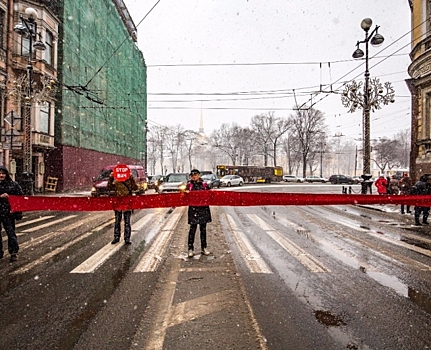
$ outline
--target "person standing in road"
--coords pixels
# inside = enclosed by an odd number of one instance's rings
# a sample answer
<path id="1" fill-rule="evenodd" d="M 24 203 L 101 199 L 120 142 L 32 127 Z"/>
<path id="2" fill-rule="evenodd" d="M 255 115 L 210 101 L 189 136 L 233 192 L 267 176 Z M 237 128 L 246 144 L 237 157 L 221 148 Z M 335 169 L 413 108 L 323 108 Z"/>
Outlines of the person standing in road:
<path id="1" fill-rule="evenodd" d="M 379 194 L 382 195 L 383 195 L 387 194 L 387 190 L 388 182 L 382 174 L 375 182 L 375 185 Z"/>
<path id="2" fill-rule="evenodd" d="M 412 186 L 412 181 L 410 177 L 409 177 L 407 173 L 404 173 L 402 178 L 399 180 L 398 185 L 400 191 L 400 195 L 408 195 L 410 194 L 410 190 Z M 410 206 L 411 205 L 407 205 L 401 204 L 401 209 L 400 207 L 401 214 L 405 214 L 405 208 L 406 206 L 406 211 L 409 215 L 411 213 Z"/>
<path id="3" fill-rule="evenodd" d="M 431 178 L 425 175 L 421 175 L 420 179 L 412 188 L 414 194 L 421 195 L 427 195 L 431 194 Z M 415 206 L 414 210 L 415 226 L 428 225 L 430 224 L 427 221 L 429 215 L 430 209 L 429 207 L 419 206 Z M 422 213 L 422 222 L 419 220 Z"/>
<path id="4" fill-rule="evenodd" d="M 188 257 L 190 258 L 194 256 L 194 244 L 195 236 L 197 229 L 198 224 L 200 229 L 201 253 L 204 255 L 211 255 L 207 248 L 206 233 L 206 229 L 207 223 L 212 222 L 211 214 L 209 206 L 189 206 L 188 211 L 188 223 L 190 226 L 188 238 Z M 206 184 L 200 177 L 200 171 L 194 168 L 190 173 L 190 179 L 187 187 L 189 191 L 194 191 L 207 190 Z"/>
<path id="5" fill-rule="evenodd" d="M 131 244 L 131 218 L 132 210 L 114 210 L 115 215 L 114 234 L 114 238 L 110 244 L 115 244 L 120 241 L 121 233 L 121 224 L 122 218 L 124 215 L 124 236 L 125 244 Z M 112 171 L 111 173 L 108 182 L 107 186 L 108 190 L 115 191 L 115 196 L 131 196 L 133 192 L 138 190 L 138 187 L 132 175 L 128 179 L 124 181 L 119 181 L 115 179 Z"/>
<path id="6" fill-rule="evenodd" d="M 11 213 L 11 208 L 8 199 L 8 195 L 23 195 L 23 191 L 17 182 L 13 181 L 6 167 L 0 165 L 0 231 L 2 226 L 6 232 L 8 239 L 8 251 L 10 255 L 10 261 L 13 262 L 17 260 L 19 248 L 17 237 L 15 231 L 15 217 L 13 213 Z M 0 258 L 3 258 L 4 254 L 2 241 L 0 244 Z"/>

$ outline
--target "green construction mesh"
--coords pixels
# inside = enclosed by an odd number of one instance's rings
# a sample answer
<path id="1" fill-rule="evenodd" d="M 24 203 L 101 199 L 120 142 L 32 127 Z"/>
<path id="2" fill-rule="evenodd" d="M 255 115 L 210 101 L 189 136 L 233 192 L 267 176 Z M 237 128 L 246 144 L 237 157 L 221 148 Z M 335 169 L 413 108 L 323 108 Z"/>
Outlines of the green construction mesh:
<path id="1" fill-rule="evenodd" d="M 112 0 L 94 0 L 90 1 L 64 0 L 62 11 L 62 26 L 60 34 L 59 53 L 59 79 L 64 84 L 59 94 L 60 107 L 56 116 L 56 141 L 60 144 L 140 159 L 145 147 L 146 98 L 146 65 L 142 54 L 133 41 L 120 17 Z"/>

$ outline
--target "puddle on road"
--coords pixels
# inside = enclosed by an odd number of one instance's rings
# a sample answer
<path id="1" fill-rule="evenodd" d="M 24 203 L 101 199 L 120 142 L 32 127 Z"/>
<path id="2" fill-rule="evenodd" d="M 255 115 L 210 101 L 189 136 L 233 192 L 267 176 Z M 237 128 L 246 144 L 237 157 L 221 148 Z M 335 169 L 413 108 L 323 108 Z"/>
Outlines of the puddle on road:
<path id="1" fill-rule="evenodd" d="M 338 250 L 328 244 L 322 244 L 322 248 L 329 254 L 336 258 L 345 264 L 366 274 L 380 284 L 393 290 L 398 294 L 410 299 L 414 303 L 431 315 L 431 298 L 426 294 L 416 290 L 410 287 L 398 279 L 396 276 L 373 270 L 371 270 L 369 266 L 364 266 L 353 254 L 349 256 L 346 251 Z"/>
<path id="2" fill-rule="evenodd" d="M 320 310 L 316 310 L 314 313 L 316 318 L 318 322 L 326 326 L 345 326 L 346 324 L 339 315 L 334 315 L 327 311 Z"/>

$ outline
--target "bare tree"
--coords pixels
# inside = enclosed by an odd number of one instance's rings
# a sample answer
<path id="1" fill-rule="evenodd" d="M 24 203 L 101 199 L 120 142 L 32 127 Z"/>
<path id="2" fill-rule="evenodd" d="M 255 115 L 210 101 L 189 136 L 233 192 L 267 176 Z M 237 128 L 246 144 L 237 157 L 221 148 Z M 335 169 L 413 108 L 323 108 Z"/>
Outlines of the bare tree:
<path id="1" fill-rule="evenodd" d="M 150 135 L 148 143 L 152 148 L 151 152 L 147 152 L 148 154 L 148 159 L 152 159 L 154 166 L 154 173 L 155 171 L 155 165 L 157 162 L 157 156 L 159 159 L 161 170 L 161 174 L 164 174 L 164 154 L 166 147 L 165 141 L 168 128 L 164 126 L 154 126 L 149 129 L 149 133 Z"/>
<path id="2" fill-rule="evenodd" d="M 398 158 L 401 167 L 406 168 L 408 168 L 410 163 L 410 153 L 411 135 L 410 130 L 399 131 L 395 136 L 394 134 L 394 140 L 397 140 Z"/>
<path id="3" fill-rule="evenodd" d="M 257 144 L 262 147 L 261 151 L 264 157 L 264 165 L 267 166 L 269 153 L 272 152 L 273 164 L 275 167 L 277 164 L 277 150 L 279 141 L 281 136 L 287 132 L 289 128 L 289 123 L 287 119 L 275 117 L 274 112 L 269 112 L 266 114 L 262 114 L 258 116 L 253 117 L 251 121 L 251 129 L 255 132 L 256 136 Z"/>
<path id="4" fill-rule="evenodd" d="M 213 147 L 217 148 L 223 153 L 227 155 L 232 161 L 232 165 L 236 165 L 239 154 L 238 153 L 241 147 L 240 137 L 241 135 L 241 127 L 234 123 L 230 126 L 224 123 L 221 126 L 219 130 L 213 131 L 210 137 L 211 141 Z"/>
<path id="5" fill-rule="evenodd" d="M 180 152 L 181 148 L 184 143 L 184 128 L 180 125 L 172 127 L 167 127 L 167 131 L 165 135 L 165 139 L 166 149 L 169 153 L 171 158 L 172 170 L 175 173 L 179 170 L 177 166 Z"/>
<path id="6" fill-rule="evenodd" d="M 184 138 L 183 136 L 184 143 L 186 150 L 189 163 L 189 167 L 190 171 L 193 168 L 192 163 L 192 156 L 194 148 L 193 147 L 197 138 L 198 133 L 194 131 L 190 130 L 186 130 L 183 134 Z"/>
<path id="7" fill-rule="evenodd" d="M 324 123 L 325 119 L 322 112 L 313 108 L 302 108 L 296 110 L 294 114 L 289 117 L 289 122 L 292 126 L 292 138 L 298 143 L 299 151 L 302 157 L 302 176 L 305 177 L 306 175 L 307 163 L 313 162 L 312 151 L 315 143 L 318 138 L 318 134 L 322 133 L 325 134 L 326 128 Z"/>
<path id="8" fill-rule="evenodd" d="M 389 170 L 395 167 L 400 167 L 399 152 L 399 147 L 397 147 L 399 143 L 397 140 L 391 140 L 387 138 L 383 138 L 378 141 L 374 143 L 372 148 L 376 152 L 376 156 L 373 160 L 383 174 L 387 166 Z"/>

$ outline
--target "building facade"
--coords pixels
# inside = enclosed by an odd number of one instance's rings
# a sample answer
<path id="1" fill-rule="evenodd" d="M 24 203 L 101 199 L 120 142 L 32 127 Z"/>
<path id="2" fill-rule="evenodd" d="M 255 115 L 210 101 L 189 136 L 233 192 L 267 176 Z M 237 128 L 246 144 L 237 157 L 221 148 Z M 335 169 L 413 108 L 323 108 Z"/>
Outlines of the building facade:
<path id="1" fill-rule="evenodd" d="M 0 119 L 1 135 L 0 162 L 8 167 L 16 180 L 21 181 L 30 171 L 35 192 L 43 192 L 47 177 L 57 177 L 59 191 L 91 187 L 93 177 L 106 165 L 121 163 L 134 164 L 145 163 L 147 103 L 146 67 L 142 52 L 137 47 L 137 30 L 122 0 L 95 0 L 89 1 L 67 0 L 48 0 L 32 1 L 0 0 Z"/>
<path id="2" fill-rule="evenodd" d="M 146 151 L 146 132 L 147 104 L 146 67 L 143 55 L 137 46 L 136 28 L 122 0 L 95 0 L 89 1 L 63 0 L 60 17 L 62 24 L 60 32 L 58 56 L 59 63 L 58 78 L 62 88 L 58 90 L 55 118 L 55 147 L 45 154 L 46 174 L 60 179 L 58 185 L 60 190 L 65 190 L 91 187 L 91 177 L 97 175 L 100 169 L 107 165 L 120 163 L 133 164 L 144 164 L 143 157 Z"/>
<path id="3" fill-rule="evenodd" d="M 54 2 L 48 1 L 11 1 L 0 0 L 0 94 L 1 102 L 0 116 L 1 130 L 1 142 L 0 159 L 3 164 L 8 167 L 16 180 L 21 181 L 23 170 L 32 172 L 36 188 L 43 188 L 44 178 L 44 154 L 54 148 L 54 129 L 55 95 L 48 90 L 57 79 L 57 45 L 59 21 L 58 14 L 58 8 Z M 26 144 L 29 146 L 28 163 L 29 168 L 27 170 L 24 163 Z M 28 124 L 24 117 L 28 114 Z M 35 34 L 30 38 L 31 33 Z"/>
<path id="4" fill-rule="evenodd" d="M 410 169 L 411 175 L 414 180 L 418 180 L 422 174 L 431 174 L 431 24 L 430 20 L 431 12 L 431 0 L 409 0 L 411 12 L 411 51 L 410 56 L 412 61 L 408 69 L 408 73 L 411 78 L 406 81 L 411 93 L 411 107 L 412 111 L 411 130 L 411 142 Z"/>

